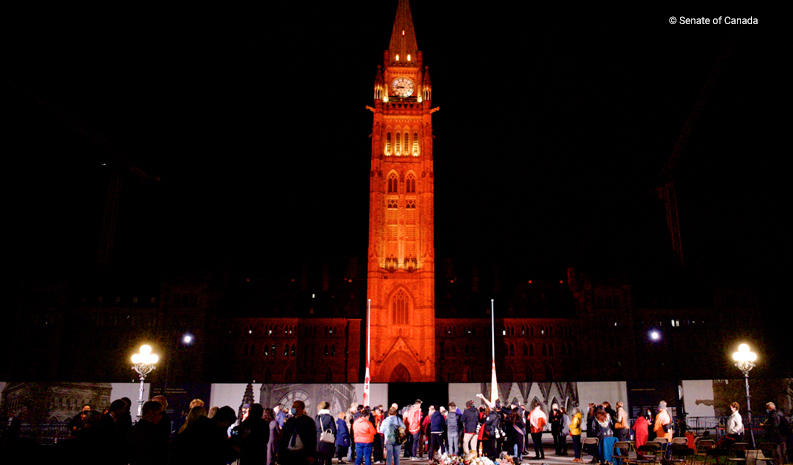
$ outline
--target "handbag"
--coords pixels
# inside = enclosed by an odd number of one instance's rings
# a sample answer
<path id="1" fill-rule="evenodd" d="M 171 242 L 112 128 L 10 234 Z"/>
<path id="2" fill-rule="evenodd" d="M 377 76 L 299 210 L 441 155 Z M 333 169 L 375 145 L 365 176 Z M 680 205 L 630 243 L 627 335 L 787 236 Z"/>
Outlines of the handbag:
<path id="1" fill-rule="evenodd" d="M 328 443 L 335 444 L 335 436 L 332 431 L 331 429 L 327 429 L 320 434 L 320 441 L 323 442 Z"/>
<path id="2" fill-rule="evenodd" d="M 320 433 L 320 442 L 335 444 L 335 435 L 330 427 Z M 320 425 L 324 428 L 325 427 L 324 422 L 322 417 L 317 417 L 320 421 Z"/>

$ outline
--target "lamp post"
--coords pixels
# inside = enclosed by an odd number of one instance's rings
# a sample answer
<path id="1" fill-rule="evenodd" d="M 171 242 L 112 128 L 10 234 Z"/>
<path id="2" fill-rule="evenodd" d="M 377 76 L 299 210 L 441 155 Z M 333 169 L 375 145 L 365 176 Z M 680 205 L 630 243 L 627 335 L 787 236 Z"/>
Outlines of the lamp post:
<path id="1" fill-rule="evenodd" d="M 142 406 L 144 402 L 143 398 L 144 388 L 144 381 L 146 376 L 155 369 L 155 365 L 158 361 L 158 356 L 151 353 L 152 350 L 150 345 L 142 345 L 138 354 L 134 354 L 131 359 L 133 364 L 132 369 L 137 372 L 140 378 L 140 383 L 137 418 L 140 419 L 142 415 Z"/>
<path id="2" fill-rule="evenodd" d="M 735 366 L 744 374 L 745 378 L 746 402 L 747 406 L 747 415 L 751 440 L 751 446 L 755 448 L 755 443 L 752 426 L 752 418 L 750 401 L 749 382 L 749 372 L 756 366 L 754 362 L 757 360 L 757 354 L 751 351 L 747 344 L 740 344 L 737 352 L 733 353 L 733 359 L 736 363 Z"/>

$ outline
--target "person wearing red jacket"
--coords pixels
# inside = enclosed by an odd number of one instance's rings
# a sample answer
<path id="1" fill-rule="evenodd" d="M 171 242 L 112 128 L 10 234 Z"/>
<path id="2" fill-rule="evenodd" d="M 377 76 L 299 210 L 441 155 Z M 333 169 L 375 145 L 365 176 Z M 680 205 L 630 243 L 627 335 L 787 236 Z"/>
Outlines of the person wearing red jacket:
<path id="1" fill-rule="evenodd" d="M 535 451 L 535 457 L 532 459 L 544 459 L 545 457 L 542 442 L 542 433 L 548 421 L 547 416 L 543 410 L 539 402 L 535 402 L 535 407 L 529 415 L 530 431 Z"/>
<path id="2" fill-rule="evenodd" d="M 409 431 L 412 436 L 413 443 L 412 450 L 412 459 L 417 460 L 419 448 L 419 440 L 421 433 L 421 415 L 422 417 L 421 407 L 422 401 L 418 398 L 414 403 L 414 404 L 404 417 L 404 422 L 407 426 Z"/>
<path id="3" fill-rule="evenodd" d="M 368 420 L 372 412 L 368 406 L 363 409 L 362 414 L 354 422 L 353 429 L 356 452 L 355 465 L 360 465 L 363 459 L 365 465 L 371 465 L 372 461 L 371 459 L 372 455 L 374 438 L 376 431 L 374 425 Z"/>

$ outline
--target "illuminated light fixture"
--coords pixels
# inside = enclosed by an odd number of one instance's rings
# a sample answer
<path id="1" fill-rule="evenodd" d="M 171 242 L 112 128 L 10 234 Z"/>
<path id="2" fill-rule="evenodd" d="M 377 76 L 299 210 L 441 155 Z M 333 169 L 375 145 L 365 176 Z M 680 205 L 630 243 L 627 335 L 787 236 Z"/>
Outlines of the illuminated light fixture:
<path id="1" fill-rule="evenodd" d="M 652 330 L 649 334 L 651 340 L 656 341 L 660 340 L 660 336 L 661 338 L 660 332 L 656 330 Z"/>
<path id="2" fill-rule="evenodd" d="M 740 344 L 738 348 L 738 352 L 733 353 L 733 357 L 734 361 L 741 363 L 742 362 L 747 362 L 751 364 L 757 360 L 757 354 L 750 351 L 748 344 Z M 751 370 L 751 368 L 748 369 Z"/>
<path id="3" fill-rule="evenodd" d="M 563 284 L 563 280 L 560 280 L 559 283 L 562 284 Z"/>
<path id="4" fill-rule="evenodd" d="M 532 280 L 529 280 L 528 283 L 531 284 L 532 284 Z"/>
<path id="5" fill-rule="evenodd" d="M 134 365 L 133 365 L 132 369 L 139 374 L 140 380 L 139 396 L 137 417 L 141 419 L 142 413 L 142 407 L 144 402 L 143 398 L 144 390 L 144 381 L 146 376 L 155 369 L 155 365 L 158 361 L 159 357 L 155 354 L 152 354 L 152 349 L 150 345 L 145 344 L 140 347 L 139 353 L 132 355 L 131 360 Z"/>
<path id="6" fill-rule="evenodd" d="M 407 61 L 410 62 L 411 60 L 411 56 L 409 53 L 407 56 Z"/>
<path id="7" fill-rule="evenodd" d="M 752 418 L 749 387 L 749 372 L 756 366 L 754 362 L 757 361 L 757 354 L 751 351 L 748 345 L 743 343 L 738 346 L 738 352 L 733 353 L 733 360 L 736 362 L 735 365 L 744 375 L 748 418 L 749 423 L 751 424 Z M 750 428 L 751 445 L 755 448 L 755 443 L 753 429 Z"/>
<path id="8" fill-rule="evenodd" d="M 190 344 L 193 342 L 194 338 L 191 333 L 188 333 L 183 336 L 182 340 L 184 344 Z"/>
<path id="9" fill-rule="evenodd" d="M 403 37 L 405 35 L 405 31 L 403 29 L 402 33 Z"/>
<path id="10" fill-rule="evenodd" d="M 397 63 L 399 60 L 399 56 L 400 55 L 396 54 L 396 59 Z"/>

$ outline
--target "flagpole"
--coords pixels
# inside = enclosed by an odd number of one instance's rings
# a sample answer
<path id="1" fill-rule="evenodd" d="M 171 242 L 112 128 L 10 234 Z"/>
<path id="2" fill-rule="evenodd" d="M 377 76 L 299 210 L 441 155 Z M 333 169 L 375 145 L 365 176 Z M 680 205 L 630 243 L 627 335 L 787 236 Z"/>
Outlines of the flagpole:
<path id="1" fill-rule="evenodd" d="M 367 304 L 367 344 L 366 365 L 364 385 L 363 404 L 364 406 L 368 406 L 370 401 L 370 346 L 371 324 L 371 299 L 368 299 Z"/>
<path id="2" fill-rule="evenodd" d="M 498 397 L 497 377 L 496 374 L 495 351 L 495 336 L 494 313 L 494 299 L 491 299 L 491 354 L 492 358 L 491 383 L 491 397 L 490 401 L 493 405 Z"/>

